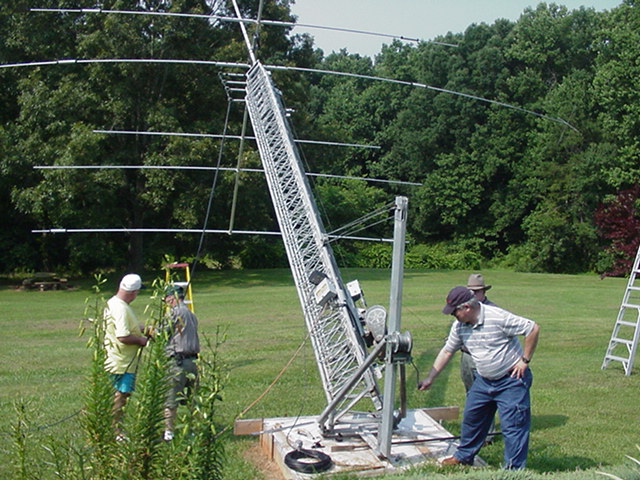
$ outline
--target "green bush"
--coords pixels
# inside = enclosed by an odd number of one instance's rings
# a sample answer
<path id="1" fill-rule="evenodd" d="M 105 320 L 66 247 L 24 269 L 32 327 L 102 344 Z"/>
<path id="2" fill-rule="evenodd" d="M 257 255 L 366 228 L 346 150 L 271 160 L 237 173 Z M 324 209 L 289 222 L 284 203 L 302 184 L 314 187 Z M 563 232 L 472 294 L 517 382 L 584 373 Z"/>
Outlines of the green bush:
<path id="1" fill-rule="evenodd" d="M 445 270 L 458 269 L 480 269 L 484 260 L 480 254 L 463 245 L 439 243 L 430 245 L 424 244 L 413 245 L 405 250 L 405 269 L 441 269 Z M 336 257 L 341 259 L 341 265 L 363 268 L 391 268 L 393 249 L 392 245 L 388 243 L 366 243 L 362 242 L 355 244 L 354 248 L 336 248 Z"/>
<path id="2" fill-rule="evenodd" d="M 355 256 L 355 266 L 362 268 L 390 268 L 392 261 L 392 247 L 390 244 L 376 243 L 363 244 L 358 250 Z"/>
<path id="3" fill-rule="evenodd" d="M 410 247 L 407 251 L 405 257 L 405 267 L 409 269 L 415 268 L 438 269 L 450 270 L 451 269 L 480 269 L 482 262 L 482 258 L 480 254 L 461 246 L 451 245 L 439 243 L 431 245 L 421 244 Z"/>
<path id="4" fill-rule="evenodd" d="M 597 253 L 594 246 L 596 242 L 594 229 L 589 224 L 573 221 L 568 214 L 556 206 L 541 205 L 522 224 L 527 236 L 525 243 L 520 245 L 509 252 L 515 268 L 520 271 L 543 273 L 574 273 L 585 272 L 592 268 L 593 263 L 592 259 L 596 257 Z"/>
<path id="5" fill-rule="evenodd" d="M 274 239 L 261 236 L 253 236 L 243 243 L 244 244 L 238 255 L 241 262 L 242 268 L 248 269 L 257 268 L 282 268 L 288 266 L 284 246 L 280 238 Z"/>

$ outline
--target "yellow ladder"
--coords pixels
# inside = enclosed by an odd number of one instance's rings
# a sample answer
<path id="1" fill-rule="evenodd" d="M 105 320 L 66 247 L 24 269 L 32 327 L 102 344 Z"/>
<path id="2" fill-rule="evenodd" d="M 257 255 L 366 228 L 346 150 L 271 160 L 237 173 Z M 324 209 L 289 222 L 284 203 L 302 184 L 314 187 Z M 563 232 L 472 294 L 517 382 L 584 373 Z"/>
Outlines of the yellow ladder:
<path id="1" fill-rule="evenodd" d="M 188 263 L 175 263 L 171 264 L 165 265 L 165 280 L 167 284 L 172 283 L 173 285 L 182 287 L 186 293 L 184 303 L 187 305 L 191 312 L 195 313 L 195 309 L 194 305 L 191 285 L 191 281 L 189 265 Z M 184 281 L 171 281 L 171 271 L 176 269 L 184 271 Z"/>

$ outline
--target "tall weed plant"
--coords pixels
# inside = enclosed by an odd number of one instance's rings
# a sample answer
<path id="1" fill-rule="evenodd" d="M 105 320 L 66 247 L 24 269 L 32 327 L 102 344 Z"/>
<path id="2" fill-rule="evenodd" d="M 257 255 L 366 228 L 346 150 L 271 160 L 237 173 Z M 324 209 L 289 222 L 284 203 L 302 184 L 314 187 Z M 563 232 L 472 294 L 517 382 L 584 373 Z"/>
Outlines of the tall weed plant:
<path id="1" fill-rule="evenodd" d="M 15 402 L 15 419 L 11 425 L 13 479 L 23 480 L 56 478 L 70 480 L 157 480 L 169 478 L 179 480 L 218 479 L 222 477 L 224 449 L 217 423 L 218 407 L 226 378 L 226 367 L 219 354 L 219 348 L 225 337 L 218 331 L 214 342 L 204 337 L 204 348 L 199 361 L 199 385 L 193 395 L 179 411 L 176 436 L 171 442 L 162 441 L 164 405 L 168 387 L 168 360 L 165 349 L 168 339 L 162 293 L 165 283 L 157 279 L 154 283 L 155 293 L 145 311 L 148 326 L 156 331 L 154 338 L 141 353 L 137 375 L 136 389 L 126 406 L 122 427 L 127 437 L 123 440 L 117 441 L 112 407 L 115 392 L 104 366 L 106 355 L 104 344 L 105 326 L 104 309 L 106 302 L 101 290 L 106 281 L 102 276 L 96 276 L 92 297 L 86 300 L 85 316 L 80 333 L 89 335 L 88 346 L 92 353 L 83 400 L 83 408 L 79 415 L 80 430 L 66 435 L 52 436 L 48 438 L 36 434 L 33 417 L 36 408 L 26 402 Z"/>
<path id="2" fill-rule="evenodd" d="M 12 466 L 14 470 L 14 479 L 21 480 L 34 479 L 39 477 L 40 469 L 40 465 L 31 453 L 32 444 L 34 440 L 33 419 L 34 410 L 32 405 L 28 402 L 20 400 L 14 402 L 14 420 L 11 424 L 12 454 L 11 456 Z"/>
<path id="3" fill-rule="evenodd" d="M 188 401 L 187 407 L 179 412 L 178 421 L 178 426 L 174 440 L 170 445 L 171 454 L 162 458 L 166 464 L 162 471 L 173 471 L 173 478 L 179 480 L 217 479 L 222 477 L 224 453 L 223 444 L 220 440 L 222 434 L 216 421 L 218 404 L 222 399 L 222 393 L 225 381 L 227 368 L 219 353 L 219 349 L 224 341 L 224 336 L 218 328 L 214 342 L 201 334 L 201 340 L 206 347 L 208 355 L 202 355 L 199 362 L 199 385 L 195 392 Z"/>

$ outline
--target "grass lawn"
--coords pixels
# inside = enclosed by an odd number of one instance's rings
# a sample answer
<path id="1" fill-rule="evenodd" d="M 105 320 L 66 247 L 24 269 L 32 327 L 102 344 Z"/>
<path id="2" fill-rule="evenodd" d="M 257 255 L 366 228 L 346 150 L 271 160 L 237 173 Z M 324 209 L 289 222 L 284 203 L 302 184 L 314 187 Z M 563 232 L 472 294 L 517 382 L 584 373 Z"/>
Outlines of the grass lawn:
<path id="1" fill-rule="evenodd" d="M 486 280 L 494 286 L 487 296 L 500 306 L 537 321 L 541 327 L 540 342 L 531 366 L 535 378 L 532 390 L 533 424 L 528 468 L 533 472 L 553 475 L 596 467 L 606 472 L 628 462 L 625 455 L 638 456 L 640 416 L 640 360 L 632 376 L 626 377 L 620 363 L 613 363 L 606 371 L 600 368 L 626 284 L 626 279 L 600 279 L 595 275 L 558 275 L 484 271 Z M 90 281 L 73 281 L 77 290 L 50 292 L 23 292 L 7 286 L 0 288 L 0 302 L 3 311 L 0 362 L 0 478 L 10 478 L 10 430 L 15 417 L 12 406 L 17 399 L 30 400 L 33 413 L 33 435 L 56 435 L 62 430 L 77 428 L 76 417 L 57 423 L 81 409 L 84 384 L 90 361 L 85 338 L 78 335 L 86 298 L 91 295 Z M 193 285 L 195 306 L 202 334 L 213 338 L 218 327 L 224 328 L 227 338 L 221 350 L 230 370 L 220 414 L 225 426 L 229 424 L 268 387 L 305 338 L 306 332 L 293 281 L 288 270 L 198 272 Z M 413 357 L 422 378 L 426 375 L 449 330 L 451 318 L 440 314 L 448 289 L 465 282 L 470 271 L 410 271 L 405 271 L 402 329 L 411 331 L 414 341 Z M 247 418 L 320 414 L 326 403 L 313 352 L 308 342 L 272 391 L 243 416 Z M 459 376 L 459 360 L 457 355 L 428 393 L 415 390 L 416 373 L 409 369 L 409 408 L 464 405 L 464 389 Z M 389 271 L 345 269 L 342 274 L 345 280 L 359 279 L 369 304 L 389 305 Z M 226 479 L 263 478 L 242 453 L 254 449 L 256 438 L 229 438 Z M 480 453 L 493 468 L 500 468 L 503 446 L 500 440 Z M 145 319 L 144 307 L 151 292 L 143 291 L 132 307 Z M 113 293 L 118 278 L 114 276 L 105 292 L 107 297 Z M 445 425 L 454 433 L 459 433 L 459 420 Z M 149 284 L 154 273 L 142 277 Z"/>

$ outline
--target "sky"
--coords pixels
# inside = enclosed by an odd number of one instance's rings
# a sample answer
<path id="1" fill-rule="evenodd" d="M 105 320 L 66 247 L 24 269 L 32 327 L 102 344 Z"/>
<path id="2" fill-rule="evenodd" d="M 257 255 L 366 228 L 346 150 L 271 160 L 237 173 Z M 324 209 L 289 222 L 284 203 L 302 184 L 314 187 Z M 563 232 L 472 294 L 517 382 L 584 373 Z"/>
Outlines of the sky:
<path id="1" fill-rule="evenodd" d="M 429 40 L 448 32 L 463 33 L 470 24 L 491 23 L 500 18 L 516 21 L 527 7 L 535 8 L 540 2 L 525 0 L 296 0 L 291 10 L 298 18 L 299 23 L 359 30 Z M 296 27 L 294 33 L 308 33 L 315 38 L 315 45 L 323 50 L 325 55 L 345 47 L 349 53 L 356 53 L 372 57 L 379 53 L 383 44 L 391 44 L 392 38 L 332 31 L 314 28 Z M 621 4 L 622 0 L 556 0 L 547 2 L 566 6 L 570 10 L 577 9 L 583 6 L 599 11 L 612 9 Z"/>

